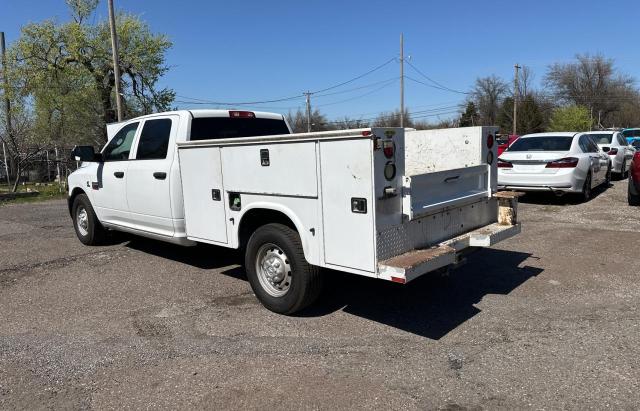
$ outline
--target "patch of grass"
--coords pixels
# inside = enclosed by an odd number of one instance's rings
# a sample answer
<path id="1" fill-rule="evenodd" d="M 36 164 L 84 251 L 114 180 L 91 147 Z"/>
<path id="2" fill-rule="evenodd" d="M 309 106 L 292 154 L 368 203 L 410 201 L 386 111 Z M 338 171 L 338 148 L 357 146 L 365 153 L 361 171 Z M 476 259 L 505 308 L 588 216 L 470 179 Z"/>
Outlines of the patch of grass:
<path id="1" fill-rule="evenodd" d="M 33 183 L 18 186 L 18 192 L 25 192 L 30 191 L 26 189 L 40 192 L 38 196 L 32 197 L 17 198 L 8 200 L 0 201 L 0 206 L 4 205 L 26 203 L 38 202 L 56 199 L 60 199 L 65 198 L 67 194 L 64 186 L 60 187 L 60 185 L 56 183 L 51 183 L 47 185 L 41 185 L 37 186 Z M 0 189 L 0 193 L 5 193 L 10 192 L 6 185 Z"/>

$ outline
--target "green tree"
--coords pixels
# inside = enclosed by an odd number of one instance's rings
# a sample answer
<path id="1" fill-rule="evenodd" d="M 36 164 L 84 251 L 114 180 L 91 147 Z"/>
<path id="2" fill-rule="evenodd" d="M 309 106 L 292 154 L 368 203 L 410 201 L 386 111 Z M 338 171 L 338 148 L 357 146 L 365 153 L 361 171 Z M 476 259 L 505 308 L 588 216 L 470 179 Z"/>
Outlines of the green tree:
<path id="1" fill-rule="evenodd" d="M 33 102 L 36 125 L 40 132 L 49 134 L 52 140 L 63 141 L 70 138 L 74 143 L 82 140 L 87 141 L 103 142 L 105 138 L 104 124 L 116 121 L 115 106 L 115 81 L 111 56 L 111 46 L 108 20 L 101 20 L 94 24 L 87 23 L 88 17 L 92 15 L 98 0 L 68 0 L 73 18 L 72 22 L 60 24 L 52 20 L 29 24 L 23 27 L 20 38 L 10 48 L 9 61 L 14 64 L 13 70 L 22 81 L 19 92 L 30 97 Z M 147 24 L 135 16 L 120 12 L 115 19 L 119 40 L 119 62 L 122 78 L 125 116 L 130 117 L 169 109 L 176 93 L 169 89 L 157 87 L 157 82 L 168 69 L 164 64 L 165 54 L 171 43 L 166 36 L 152 33 Z"/>
<path id="2" fill-rule="evenodd" d="M 468 101 L 465 111 L 461 114 L 459 122 L 459 127 L 468 127 L 476 125 L 479 119 L 479 115 L 475 103 L 472 101 Z"/>
<path id="3" fill-rule="evenodd" d="M 550 131 L 587 131 L 591 129 L 592 123 L 589 109 L 583 106 L 576 106 L 558 107 L 553 111 L 548 129 Z"/>
<path id="4" fill-rule="evenodd" d="M 529 94 L 524 97 L 518 105 L 517 118 L 517 132 L 520 135 L 545 131 L 545 118 L 535 95 Z M 497 119 L 497 123 L 503 133 L 511 133 L 513 126 L 513 97 L 506 97 L 503 102 Z"/>

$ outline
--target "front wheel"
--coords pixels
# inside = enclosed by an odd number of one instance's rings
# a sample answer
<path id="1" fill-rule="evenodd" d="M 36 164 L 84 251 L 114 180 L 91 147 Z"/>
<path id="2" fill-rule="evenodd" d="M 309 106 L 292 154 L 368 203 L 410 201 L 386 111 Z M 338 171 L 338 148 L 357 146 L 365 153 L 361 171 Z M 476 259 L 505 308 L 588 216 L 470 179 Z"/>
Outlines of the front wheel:
<path id="1" fill-rule="evenodd" d="M 88 198 L 85 194 L 79 194 L 74 200 L 72 208 L 72 214 L 75 231 L 79 240 L 86 245 L 99 245 L 105 242 L 106 232 L 98 220 L 90 202 Z"/>
<path id="2" fill-rule="evenodd" d="M 322 278 L 319 268 L 308 263 L 305 259 L 301 241 L 297 232 L 282 224 L 268 224 L 259 228 L 253 233 L 247 245 L 245 256 L 245 266 L 249 282 L 258 299 L 268 309 L 274 312 L 284 314 L 292 314 L 312 304 L 319 296 L 322 286 Z"/>

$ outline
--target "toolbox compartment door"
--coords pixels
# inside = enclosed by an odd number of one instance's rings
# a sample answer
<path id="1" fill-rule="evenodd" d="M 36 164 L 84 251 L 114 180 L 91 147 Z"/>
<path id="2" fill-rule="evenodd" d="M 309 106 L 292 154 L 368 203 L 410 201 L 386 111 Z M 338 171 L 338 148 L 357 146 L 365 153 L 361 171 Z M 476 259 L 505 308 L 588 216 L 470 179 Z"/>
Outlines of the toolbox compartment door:
<path id="1" fill-rule="evenodd" d="M 373 189 L 372 164 L 372 141 L 368 139 L 320 142 L 322 204 L 324 228 L 324 246 L 325 262 L 333 265 L 372 272 L 376 270 L 374 232 L 374 221 L 375 205 L 372 193 Z M 352 200 L 360 201 L 360 206 L 366 203 L 366 209 L 359 212 L 352 211 Z"/>
<path id="2" fill-rule="evenodd" d="M 491 191 L 489 177 L 489 166 L 484 164 L 476 166 L 409 176 L 405 176 L 403 184 L 403 213 L 406 219 L 412 220 L 451 207 L 459 206 L 491 196 Z"/>

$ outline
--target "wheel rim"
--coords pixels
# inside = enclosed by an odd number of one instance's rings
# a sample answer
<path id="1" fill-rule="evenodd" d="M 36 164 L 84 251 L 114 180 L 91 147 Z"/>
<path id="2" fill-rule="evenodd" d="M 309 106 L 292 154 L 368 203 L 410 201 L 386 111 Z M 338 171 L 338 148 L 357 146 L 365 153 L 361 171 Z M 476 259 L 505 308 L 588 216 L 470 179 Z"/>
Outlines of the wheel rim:
<path id="1" fill-rule="evenodd" d="M 288 292 L 291 285 L 292 275 L 292 269 L 288 257 L 281 248 L 271 243 L 267 243 L 260 247 L 256 255 L 256 272 L 261 286 L 268 294 L 274 297 L 282 297 Z"/>
<path id="2" fill-rule="evenodd" d="M 82 205 L 78 208 L 76 220 L 78 230 L 81 235 L 84 236 L 88 235 L 89 231 L 89 225 L 88 214 L 86 210 Z"/>

